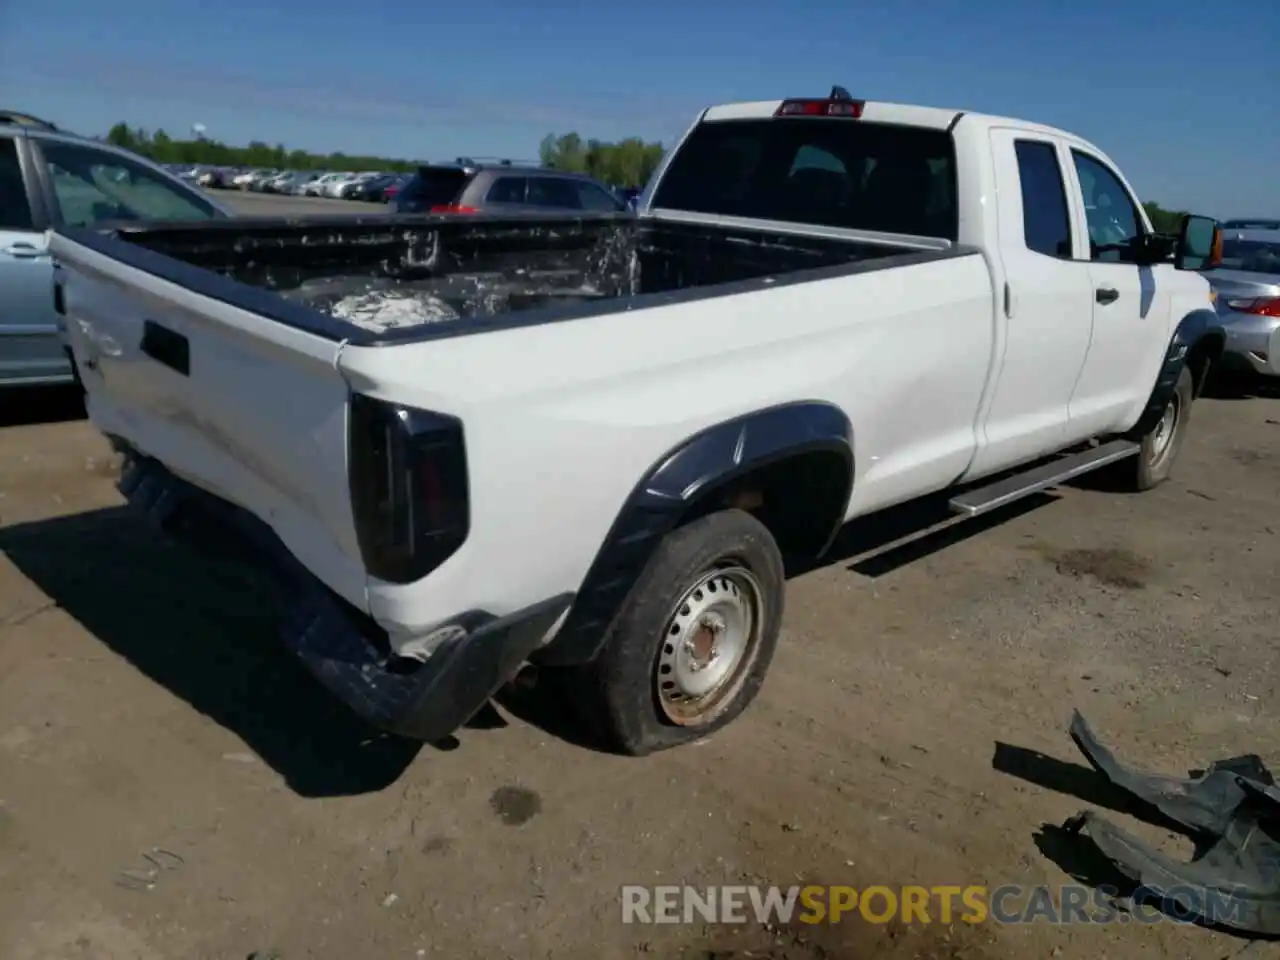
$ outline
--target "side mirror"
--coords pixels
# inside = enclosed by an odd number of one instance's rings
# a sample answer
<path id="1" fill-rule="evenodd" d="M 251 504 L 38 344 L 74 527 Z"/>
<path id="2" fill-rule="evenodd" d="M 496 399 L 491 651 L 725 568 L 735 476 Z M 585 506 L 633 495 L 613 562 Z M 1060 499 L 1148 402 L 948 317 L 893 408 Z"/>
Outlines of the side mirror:
<path id="1" fill-rule="evenodd" d="M 1179 234 L 1174 263 L 1178 270 L 1200 271 L 1212 269 L 1221 263 L 1222 255 L 1222 234 L 1215 219 L 1193 215 L 1189 215 L 1184 218 Z"/>

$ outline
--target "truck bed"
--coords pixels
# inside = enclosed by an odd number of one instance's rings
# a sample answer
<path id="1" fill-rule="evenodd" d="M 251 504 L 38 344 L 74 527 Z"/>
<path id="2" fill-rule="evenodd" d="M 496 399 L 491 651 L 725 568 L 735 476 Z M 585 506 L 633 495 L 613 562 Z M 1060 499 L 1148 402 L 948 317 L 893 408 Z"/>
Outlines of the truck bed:
<path id="1" fill-rule="evenodd" d="M 603 213 L 589 216 L 487 217 L 358 217 L 219 221 L 172 225 L 123 225 L 106 234 L 67 230 L 74 240 L 122 262 L 201 293 L 325 337 L 360 345 L 453 336 L 468 332 L 527 325 L 774 286 L 778 284 L 940 258 L 962 252 L 955 249 L 920 250 L 909 243 L 794 234 L 751 227 L 725 227 Z"/>

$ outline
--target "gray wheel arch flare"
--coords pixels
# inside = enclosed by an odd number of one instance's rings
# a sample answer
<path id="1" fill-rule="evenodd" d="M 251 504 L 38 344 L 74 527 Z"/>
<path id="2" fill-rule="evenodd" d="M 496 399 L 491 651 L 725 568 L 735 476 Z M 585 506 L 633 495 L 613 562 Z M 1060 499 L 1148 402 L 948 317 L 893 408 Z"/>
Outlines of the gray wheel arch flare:
<path id="1" fill-rule="evenodd" d="M 823 401 L 800 401 L 755 411 L 714 425 L 688 437 L 656 461 L 635 486 L 621 508 L 587 574 L 567 620 L 554 641 L 537 655 L 538 662 L 559 665 L 584 663 L 593 659 L 602 647 L 607 630 L 662 538 L 706 497 L 733 480 L 761 467 L 803 454 L 822 452 L 837 454 L 847 466 L 845 489 L 838 513 L 830 519 L 830 532 L 818 555 L 827 549 L 842 525 L 854 477 L 853 431 L 848 418 L 838 407 Z"/>

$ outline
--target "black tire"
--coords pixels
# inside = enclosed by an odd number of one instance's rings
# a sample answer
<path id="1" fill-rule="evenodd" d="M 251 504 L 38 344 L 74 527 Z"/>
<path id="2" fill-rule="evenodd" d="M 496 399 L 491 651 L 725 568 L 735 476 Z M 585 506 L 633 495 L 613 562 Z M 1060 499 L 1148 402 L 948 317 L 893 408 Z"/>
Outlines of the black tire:
<path id="1" fill-rule="evenodd" d="M 776 649 L 785 596 L 784 566 L 780 551 L 768 529 L 751 515 L 741 510 L 723 510 L 695 520 L 664 537 L 609 629 L 603 650 L 593 662 L 575 669 L 572 688 L 578 710 L 606 749 L 638 757 L 707 737 L 739 716 L 756 697 Z M 671 662 L 693 649 L 691 645 L 710 635 L 690 622 L 688 605 L 679 610 L 680 601 L 716 570 L 699 603 L 727 602 L 730 614 L 750 606 L 755 612 L 741 658 L 734 662 L 722 684 L 700 700 L 688 700 L 688 708 L 675 703 L 672 695 L 660 692 L 659 685 L 675 686 L 658 671 L 671 675 Z M 678 655 L 668 638 L 678 627 L 683 611 L 687 639 Z M 758 605 L 742 600 L 752 592 L 752 581 L 758 590 Z M 671 715 L 688 709 L 696 715 L 674 720 Z M 709 599 L 718 591 L 721 601 Z"/>
<path id="2" fill-rule="evenodd" d="M 1184 366 L 1177 381 L 1170 403 L 1173 418 L 1167 442 L 1162 433 L 1163 420 L 1142 436 L 1131 438 L 1142 443 L 1138 455 L 1119 462 L 1117 468 L 1122 469 L 1126 488 L 1137 491 L 1149 490 L 1168 480 L 1186 434 L 1194 397 L 1194 381 L 1190 370 Z"/>

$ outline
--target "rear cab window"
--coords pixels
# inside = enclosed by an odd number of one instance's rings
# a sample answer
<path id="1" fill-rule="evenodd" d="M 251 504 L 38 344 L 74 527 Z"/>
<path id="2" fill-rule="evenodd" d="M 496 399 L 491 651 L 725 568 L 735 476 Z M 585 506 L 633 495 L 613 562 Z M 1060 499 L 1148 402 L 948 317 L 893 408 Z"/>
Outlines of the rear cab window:
<path id="1" fill-rule="evenodd" d="M 1058 258 L 1070 259 L 1073 255 L 1069 210 L 1063 175 L 1056 147 L 1050 142 L 1031 140 L 1019 140 L 1014 143 L 1019 174 L 1025 246 L 1032 251 Z"/>
<path id="2" fill-rule="evenodd" d="M 695 128 L 676 153 L 656 189 L 650 208 L 884 232 L 956 240 L 958 232 L 955 150 L 951 134 L 941 130 L 844 119 L 769 119 L 710 121 Z"/>

